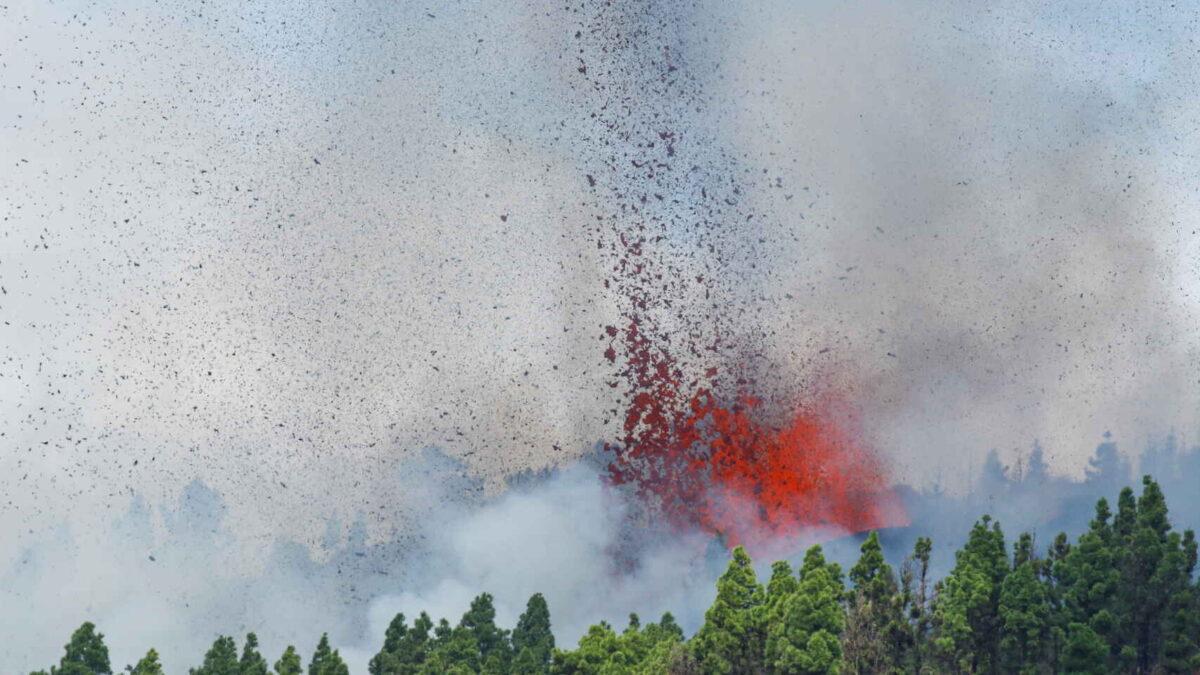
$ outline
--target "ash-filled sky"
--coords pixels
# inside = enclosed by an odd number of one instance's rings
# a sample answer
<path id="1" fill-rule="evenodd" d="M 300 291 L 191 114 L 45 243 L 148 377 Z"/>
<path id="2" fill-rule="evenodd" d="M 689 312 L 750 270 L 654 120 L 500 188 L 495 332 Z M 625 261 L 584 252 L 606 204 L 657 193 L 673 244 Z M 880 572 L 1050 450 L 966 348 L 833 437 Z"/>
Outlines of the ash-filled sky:
<path id="1" fill-rule="evenodd" d="M 363 512 L 375 537 L 393 527 L 395 475 L 427 445 L 463 460 L 493 491 L 518 470 L 566 463 L 616 435 L 613 367 L 603 357 L 602 326 L 617 322 L 623 298 L 605 285 L 611 263 L 593 234 L 598 198 L 591 181 L 620 173 L 606 161 L 612 146 L 641 143 L 619 132 L 668 125 L 699 176 L 734 187 L 751 222 L 725 223 L 722 301 L 741 310 L 769 371 L 794 393 L 817 381 L 845 392 L 896 481 L 962 489 L 993 447 L 1014 463 L 1039 440 L 1053 471 L 1078 476 L 1103 431 L 1132 448 L 1172 432 L 1194 440 L 1200 403 L 1200 196 L 1200 58 L 1196 7 L 1127 3 L 1036 3 L 631 2 L 626 14 L 593 2 L 17 2 L 0 5 L 0 472 L 5 559 L 17 554 L 23 535 L 65 520 L 84 524 L 123 511 L 131 494 L 167 501 L 198 477 L 222 493 L 247 552 L 267 536 L 318 537 L 327 515 Z M 636 58 L 609 53 L 591 30 L 605 22 L 606 36 L 639 29 L 646 52 L 668 47 L 691 98 L 630 106 L 589 83 L 601 77 L 636 92 Z M 672 182 L 672 203 L 700 202 L 702 184 Z M 672 245 L 686 249 L 691 230 L 681 226 Z M 596 120 L 633 119 L 616 133 Z M 691 296 L 692 317 L 714 310 Z"/>

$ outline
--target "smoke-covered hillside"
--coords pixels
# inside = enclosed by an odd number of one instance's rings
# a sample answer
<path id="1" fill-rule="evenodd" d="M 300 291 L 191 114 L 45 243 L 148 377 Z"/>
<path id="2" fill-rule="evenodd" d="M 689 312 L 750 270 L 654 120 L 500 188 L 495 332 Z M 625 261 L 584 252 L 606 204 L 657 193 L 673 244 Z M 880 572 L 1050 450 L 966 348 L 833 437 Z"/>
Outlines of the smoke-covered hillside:
<path id="1" fill-rule="evenodd" d="M 59 648 L 63 636 L 85 619 L 104 626 L 115 662 L 133 662 L 148 645 L 156 645 L 171 672 L 197 661 L 217 634 L 256 632 L 266 653 L 281 652 L 285 644 L 306 645 L 325 630 L 357 673 L 361 671 L 395 612 L 455 618 L 479 591 L 493 594 L 499 623 L 512 626 L 530 594 L 542 592 L 554 608 L 554 628 L 561 645 L 571 645 L 598 619 L 621 625 L 629 612 L 652 618 L 670 610 L 688 635 L 700 626 L 729 551 L 707 534 L 680 532 L 649 520 L 629 492 L 604 486 L 598 474 L 599 461 L 522 475 L 504 493 L 486 498 L 462 465 L 430 449 L 419 463 L 394 477 L 398 496 L 413 509 L 400 515 L 406 524 L 390 537 L 373 540 L 365 530 L 362 513 L 346 513 L 321 525 L 325 534 L 311 541 L 239 541 L 230 530 L 221 496 L 200 482 L 192 483 L 175 504 L 156 509 L 135 496 L 123 515 L 103 529 L 83 533 L 64 526 L 44 535 L 4 572 L 1 599 L 5 607 L 37 607 L 35 614 L 8 612 L 1 616 L 8 639 L 1 660 L 30 670 Z M 1035 548 L 1043 554 L 1058 533 L 1085 531 L 1099 496 L 1112 500 L 1120 487 L 1134 481 L 1128 462 L 1111 441 L 1098 445 L 1087 480 L 1078 482 L 1047 474 L 1035 448 L 1025 465 L 1005 471 L 996 460 L 987 463 L 971 491 L 961 495 L 899 488 L 912 525 L 879 532 L 886 558 L 899 565 L 920 536 L 934 540 L 929 572 L 939 578 L 951 570 L 954 554 L 979 516 L 990 513 L 1012 538 L 1026 530 L 1034 535 Z M 1171 505 L 1172 521 L 1182 528 L 1200 525 L 1200 502 L 1190 478 L 1200 462 L 1200 450 L 1168 442 L 1147 449 L 1138 469 L 1158 475 Z M 865 535 L 846 537 L 817 532 L 755 552 L 761 574 L 775 557 L 798 563 L 805 548 L 819 537 L 829 558 L 849 568 Z"/>

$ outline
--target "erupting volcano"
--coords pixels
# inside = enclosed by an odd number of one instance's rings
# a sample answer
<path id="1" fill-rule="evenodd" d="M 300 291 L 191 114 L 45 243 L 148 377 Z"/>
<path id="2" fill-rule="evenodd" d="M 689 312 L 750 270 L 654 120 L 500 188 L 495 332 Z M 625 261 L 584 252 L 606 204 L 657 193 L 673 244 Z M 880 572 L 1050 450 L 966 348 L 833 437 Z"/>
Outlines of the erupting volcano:
<path id="1" fill-rule="evenodd" d="M 698 527 L 721 536 L 730 545 L 745 544 L 755 549 L 777 538 L 862 531 L 904 523 L 903 509 L 889 488 L 881 464 L 854 436 L 833 399 L 795 411 L 776 427 L 762 421 L 762 401 L 744 391 L 726 403 L 710 387 L 716 379 L 716 369 L 707 370 L 702 381 L 683 382 L 682 370 L 667 352 L 655 346 L 634 320 L 623 331 L 610 326 L 605 333 L 625 347 L 626 360 L 622 373 L 629 386 L 621 443 L 607 446 L 614 456 L 607 470 L 614 484 L 634 484 L 638 493 L 677 527 Z M 617 350 L 611 345 L 605 355 L 614 362 Z"/>
<path id="2" fill-rule="evenodd" d="M 606 3 L 576 32 L 579 100 L 591 103 L 588 133 L 599 140 L 583 158 L 591 168 L 584 176 L 595 218 L 587 225 L 610 266 L 603 285 L 619 305 L 620 324 L 603 327 L 604 356 L 620 373 L 609 385 L 622 394 L 614 416 L 622 422 L 610 450 L 609 480 L 633 487 L 649 508 L 677 527 L 701 529 L 721 536 L 729 544 L 758 545 L 779 538 L 861 531 L 900 523 L 905 519 L 880 462 L 864 444 L 835 386 L 813 397 L 811 382 L 791 383 L 770 365 L 773 349 L 767 320 L 774 300 L 760 263 L 773 245 L 763 224 L 774 210 L 762 208 L 771 200 L 796 197 L 777 167 L 746 165 L 746 154 L 726 145 L 718 127 L 708 125 L 702 112 L 711 109 L 706 51 L 688 50 L 681 34 L 667 29 L 661 18 L 640 4 Z M 797 223 L 800 235 L 809 224 Z"/>

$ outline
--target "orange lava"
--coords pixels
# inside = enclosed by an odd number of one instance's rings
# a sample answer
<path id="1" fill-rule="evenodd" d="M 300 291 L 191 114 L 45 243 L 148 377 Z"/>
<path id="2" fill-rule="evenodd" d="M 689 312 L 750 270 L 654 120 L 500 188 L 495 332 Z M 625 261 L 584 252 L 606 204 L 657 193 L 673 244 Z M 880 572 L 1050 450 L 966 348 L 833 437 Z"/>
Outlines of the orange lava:
<path id="1" fill-rule="evenodd" d="M 699 528 L 721 536 L 729 546 L 741 544 L 757 548 L 786 537 L 809 536 L 815 538 L 905 524 L 907 519 L 876 456 L 856 440 L 846 416 L 838 416 L 831 402 L 794 412 L 779 428 L 762 423 L 762 402 L 750 395 L 740 394 L 734 403 L 722 404 L 708 388 L 695 381 L 685 387 L 670 355 L 654 347 L 633 322 L 623 333 L 626 361 L 624 375 L 630 387 L 622 444 L 609 446 L 615 457 L 609 467 L 609 477 L 615 484 L 631 484 L 675 526 Z"/>

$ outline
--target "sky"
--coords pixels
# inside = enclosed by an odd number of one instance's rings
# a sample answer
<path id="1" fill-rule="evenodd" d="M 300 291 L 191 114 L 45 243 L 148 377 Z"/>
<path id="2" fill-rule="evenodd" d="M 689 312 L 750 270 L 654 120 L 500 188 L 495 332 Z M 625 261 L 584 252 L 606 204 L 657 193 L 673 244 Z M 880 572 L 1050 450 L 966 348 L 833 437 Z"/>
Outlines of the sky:
<path id="1" fill-rule="evenodd" d="M 1195 441 L 1200 370 L 1198 197 L 1197 12 L 1189 5 L 1007 2 L 962 7 L 951 3 L 714 2 L 544 3 L 218 2 L 13 2 L 0 6 L 0 486 L 1 564 L 17 559 L 26 544 L 63 523 L 85 530 L 125 513 L 133 498 L 172 505 L 197 478 L 221 493 L 239 554 L 262 564 L 276 535 L 316 542 L 327 518 L 363 516 L 373 542 L 386 539 L 421 493 L 397 495 L 394 488 L 429 447 L 461 461 L 483 495 L 497 495 L 514 472 L 570 464 L 616 434 L 613 365 L 603 358 L 602 327 L 618 321 L 624 299 L 606 284 L 613 262 L 593 232 L 596 218 L 634 218 L 606 205 L 591 181 L 618 191 L 637 185 L 611 161 L 613 147 L 644 142 L 636 135 L 669 125 L 691 172 L 669 183 L 665 244 L 680 270 L 696 265 L 720 274 L 718 299 L 673 298 L 695 316 L 719 315 L 756 346 L 758 362 L 789 401 L 819 383 L 844 393 L 895 482 L 967 492 L 990 450 L 1016 465 L 1040 442 L 1052 473 L 1078 478 L 1105 431 L 1128 453 L 1169 434 Z M 722 251 L 705 250 L 690 215 L 712 185 L 737 186 L 739 205 L 715 226 Z M 685 84 L 657 93 L 637 73 L 667 52 Z"/>

